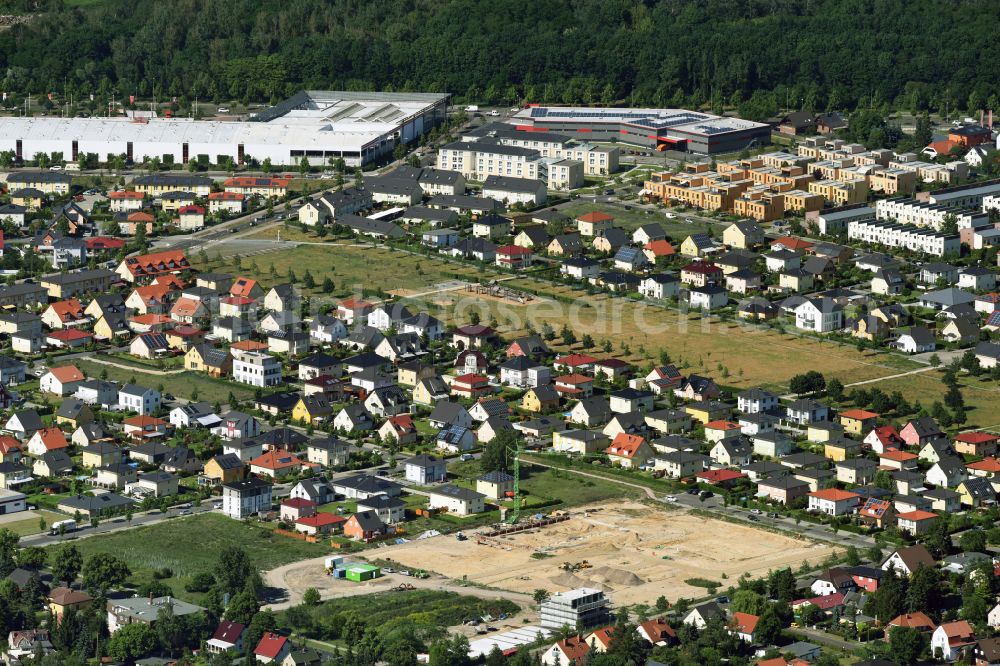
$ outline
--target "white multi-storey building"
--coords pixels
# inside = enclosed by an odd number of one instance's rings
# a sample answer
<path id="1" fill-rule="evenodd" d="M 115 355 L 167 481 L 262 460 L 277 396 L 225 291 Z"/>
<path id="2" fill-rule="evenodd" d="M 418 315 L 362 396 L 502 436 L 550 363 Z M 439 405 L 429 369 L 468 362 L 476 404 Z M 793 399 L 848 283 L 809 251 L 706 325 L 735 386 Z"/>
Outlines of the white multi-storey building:
<path id="1" fill-rule="evenodd" d="M 833 332 L 843 327 L 843 309 L 832 299 L 823 297 L 806 300 L 795 309 L 795 316 L 796 328 L 821 333 Z"/>
<path id="2" fill-rule="evenodd" d="M 150 415 L 160 409 L 160 393 L 154 389 L 134 384 L 126 384 L 118 391 L 118 406 L 125 411 L 130 411 L 142 415 Z"/>
<path id="3" fill-rule="evenodd" d="M 959 235 L 943 233 L 910 225 L 886 221 L 870 220 L 851 221 L 848 227 L 848 239 L 880 245 L 892 248 L 898 247 L 938 257 L 951 253 L 960 254 L 961 242 Z"/>
<path id="4" fill-rule="evenodd" d="M 530 179 L 538 179 L 541 173 L 542 156 L 537 150 L 515 146 L 506 146 L 492 139 L 473 142 L 456 142 L 445 145 L 439 150 L 437 168 L 446 170 L 457 171 L 467 178 L 482 180 L 491 175 L 508 176 Z"/>
<path id="5" fill-rule="evenodd" d="M 930 227 L 940 232 L 948 216 L 952 216 L 957 220 L 958 229 L 979 228 L 989 225 L 989 214 L 981 211 L 957 209 L 942 205 L 922 202 L 909 198 L 891 198 L 877 201 L 875 210 L 877 220 L 894 220 L 900 223 L 912 225 L 919 227 Z"/>
<path id="6" fill-rule="evenodd" d="M 282 380 L 281 362 L 276 358 L 266 354 L 255 352 L 243 352 L 234 357 L 232 369 L 234 381 L 259 387 L 267 387 L 279 385 Z"/>
<path id="7" fill-rule="evenodd" d="M 234 519 L 240 520 L 254 514 L 269 510 L 272 503 L 272 486 L 254 476 L 245 480 L 226 483 L 222 486 L 223 503 L 222 512 Z"/>

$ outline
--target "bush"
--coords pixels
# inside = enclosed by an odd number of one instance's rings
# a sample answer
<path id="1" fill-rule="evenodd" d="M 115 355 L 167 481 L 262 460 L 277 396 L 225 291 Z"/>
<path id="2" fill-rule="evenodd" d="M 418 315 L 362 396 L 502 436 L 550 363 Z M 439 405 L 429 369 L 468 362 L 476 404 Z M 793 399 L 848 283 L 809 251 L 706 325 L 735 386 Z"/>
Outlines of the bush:
<path id="1" fill-rule="evenodd" d="M 696 577 L 687 579 L 684 582 L 688 585 L 696 587 L 702 587 L 710 589 L 715 589 L 721 586 L 720 582 L 710 580 L 703 578 Z"/>
<path id="2" fill-rule="evenodd" d="M 166 567 L 154 571 L 153 574 L 154 578 L 158 580 L 167 579 L 173 577 L 173 573 L 171 569 Z"/>
<path id="3" fill-rule="evenodd" d="M 185 590 L 194 593 L 199 593 L 208 592 L 214 584 L 214 577 L 209 573 L 205 572 L 201 572 L 194 575 L 191 581 L 188 582 L 185 586 Z"/>

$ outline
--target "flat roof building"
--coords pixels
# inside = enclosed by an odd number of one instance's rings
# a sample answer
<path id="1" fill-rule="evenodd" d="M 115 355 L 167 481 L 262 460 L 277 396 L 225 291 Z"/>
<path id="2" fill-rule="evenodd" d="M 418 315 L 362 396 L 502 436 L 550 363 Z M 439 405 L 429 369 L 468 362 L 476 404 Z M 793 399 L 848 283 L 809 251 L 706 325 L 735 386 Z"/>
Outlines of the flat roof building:
<path id="1" fill-rule="evenodd" d="M 242 164 L 250 156 L 261 161 L 268 157 L 274 165 L 297 165 L 304 156 L 315 165 L 326 165 L 330 158 L 343 158 L 348 166 L 360 166 L 390 155 L 397 141 L 412 142 L 444 120 L 449 95 L 434 93 L 392 93 L 340 91 L 303 91 L 247 120 L 232 122 L 183 118 L 144 118 L 140 123 L 125 116 L 81 118 L 37 117 L 0 118 L 0 149 L 14 152 L 17 160 L 29 159 L 36 153 L 61 152 L 67 160 L 76 161 L 80 154 L 95 153 L 102 162 L 112 155 L 125 154 L 134 162 L 171 155 L 176 163 L 185 163 L 206 154 L 213 163 L 222 155 Z"/>
<path id="2" fill-rule="evenodd" d="M 522 110 L 512 118 L 517 130 L 552 132 L 593 141 L 626 143 L 659 150 L 667 149 L 706 154 L 738 151 L 748 147 L 770 143 L 770 128 L 767 124 L 681 109 L 660 109 L 532 106 Z"/>
<path id="3" fill-rule="evenodd" d="M 579 588 L 571 591 L 554 593 L 540 605 L 540 623 L 542 627 L 556 629 L 567 626 L 574 630 L 579 627 L 586 628 L 607 624 L 610 620 L 610 601 L 601 589 Z"/>

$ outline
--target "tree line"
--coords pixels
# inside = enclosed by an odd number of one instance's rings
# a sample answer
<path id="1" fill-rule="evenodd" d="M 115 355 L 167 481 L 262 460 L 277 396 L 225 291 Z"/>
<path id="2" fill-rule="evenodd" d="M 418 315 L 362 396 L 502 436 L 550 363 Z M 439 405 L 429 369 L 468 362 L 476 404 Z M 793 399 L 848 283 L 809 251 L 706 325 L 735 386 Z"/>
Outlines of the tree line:
<path id="1" fill-rule="evenodd" d="M 502 104 L 526 101 L 738 108 L 746 117 L 761 117 L 785 108 L 813 110 L 894 107 L 916 111 L 974 111 L 1000 102 L 992 85 L 1000 76 L 1000 63 L 990 57 L 1000 5 L 984 0 L 914 0 L 904 3 L 879 0 L 681 0 L 654 3 L 641 0 L 508 0 L 498 3 L 457 0 L 434 1 L 290 0 L 281 3 L 250 0 L 179 0 L 167 3 L 113 0 L 67 5 L 60 0 L 17 3 L 16 8 L 34 12 L 30 20 L 0 32 L 1 89 L 15 95 L 65 93 L 103 105 L 111 94 L 159 99 L 273 102 L 302 89 L 445 91 L 470 101 Z"/>

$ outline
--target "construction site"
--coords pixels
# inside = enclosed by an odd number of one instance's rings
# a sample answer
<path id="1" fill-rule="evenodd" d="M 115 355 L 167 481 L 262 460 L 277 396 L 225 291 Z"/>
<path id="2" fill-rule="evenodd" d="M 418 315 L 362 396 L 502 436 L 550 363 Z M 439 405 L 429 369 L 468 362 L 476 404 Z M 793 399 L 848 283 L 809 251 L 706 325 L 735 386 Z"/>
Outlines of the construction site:
<path id="1" fill-rule="evenodd" d="M 643 603 L 652 604 L 661 595 L 671 600 L 704 596 L 707 588 L 688 584 L 684 581 L 717 581 L 721 589 L 745 573 L 757 577 L 771 570 L 789 566 L 796 570 L 803 562 L 818 564 L 834 550 L 829 546 L 683 512 L 667 512 L 636 502 L 626 502 L 613 506 L 586 506 L 575 509 L 570 515 L 530 529 L 489 527 L 464 539 L 430 538 L 379 549 L 377 557 L 411 568 L 422 567 L 451 579 L 461 579 L 498 589 L 529 594 L 540 588 L 556 592 L 583 587 L 600 588 L 613 597 L 615 605 Z"/>

